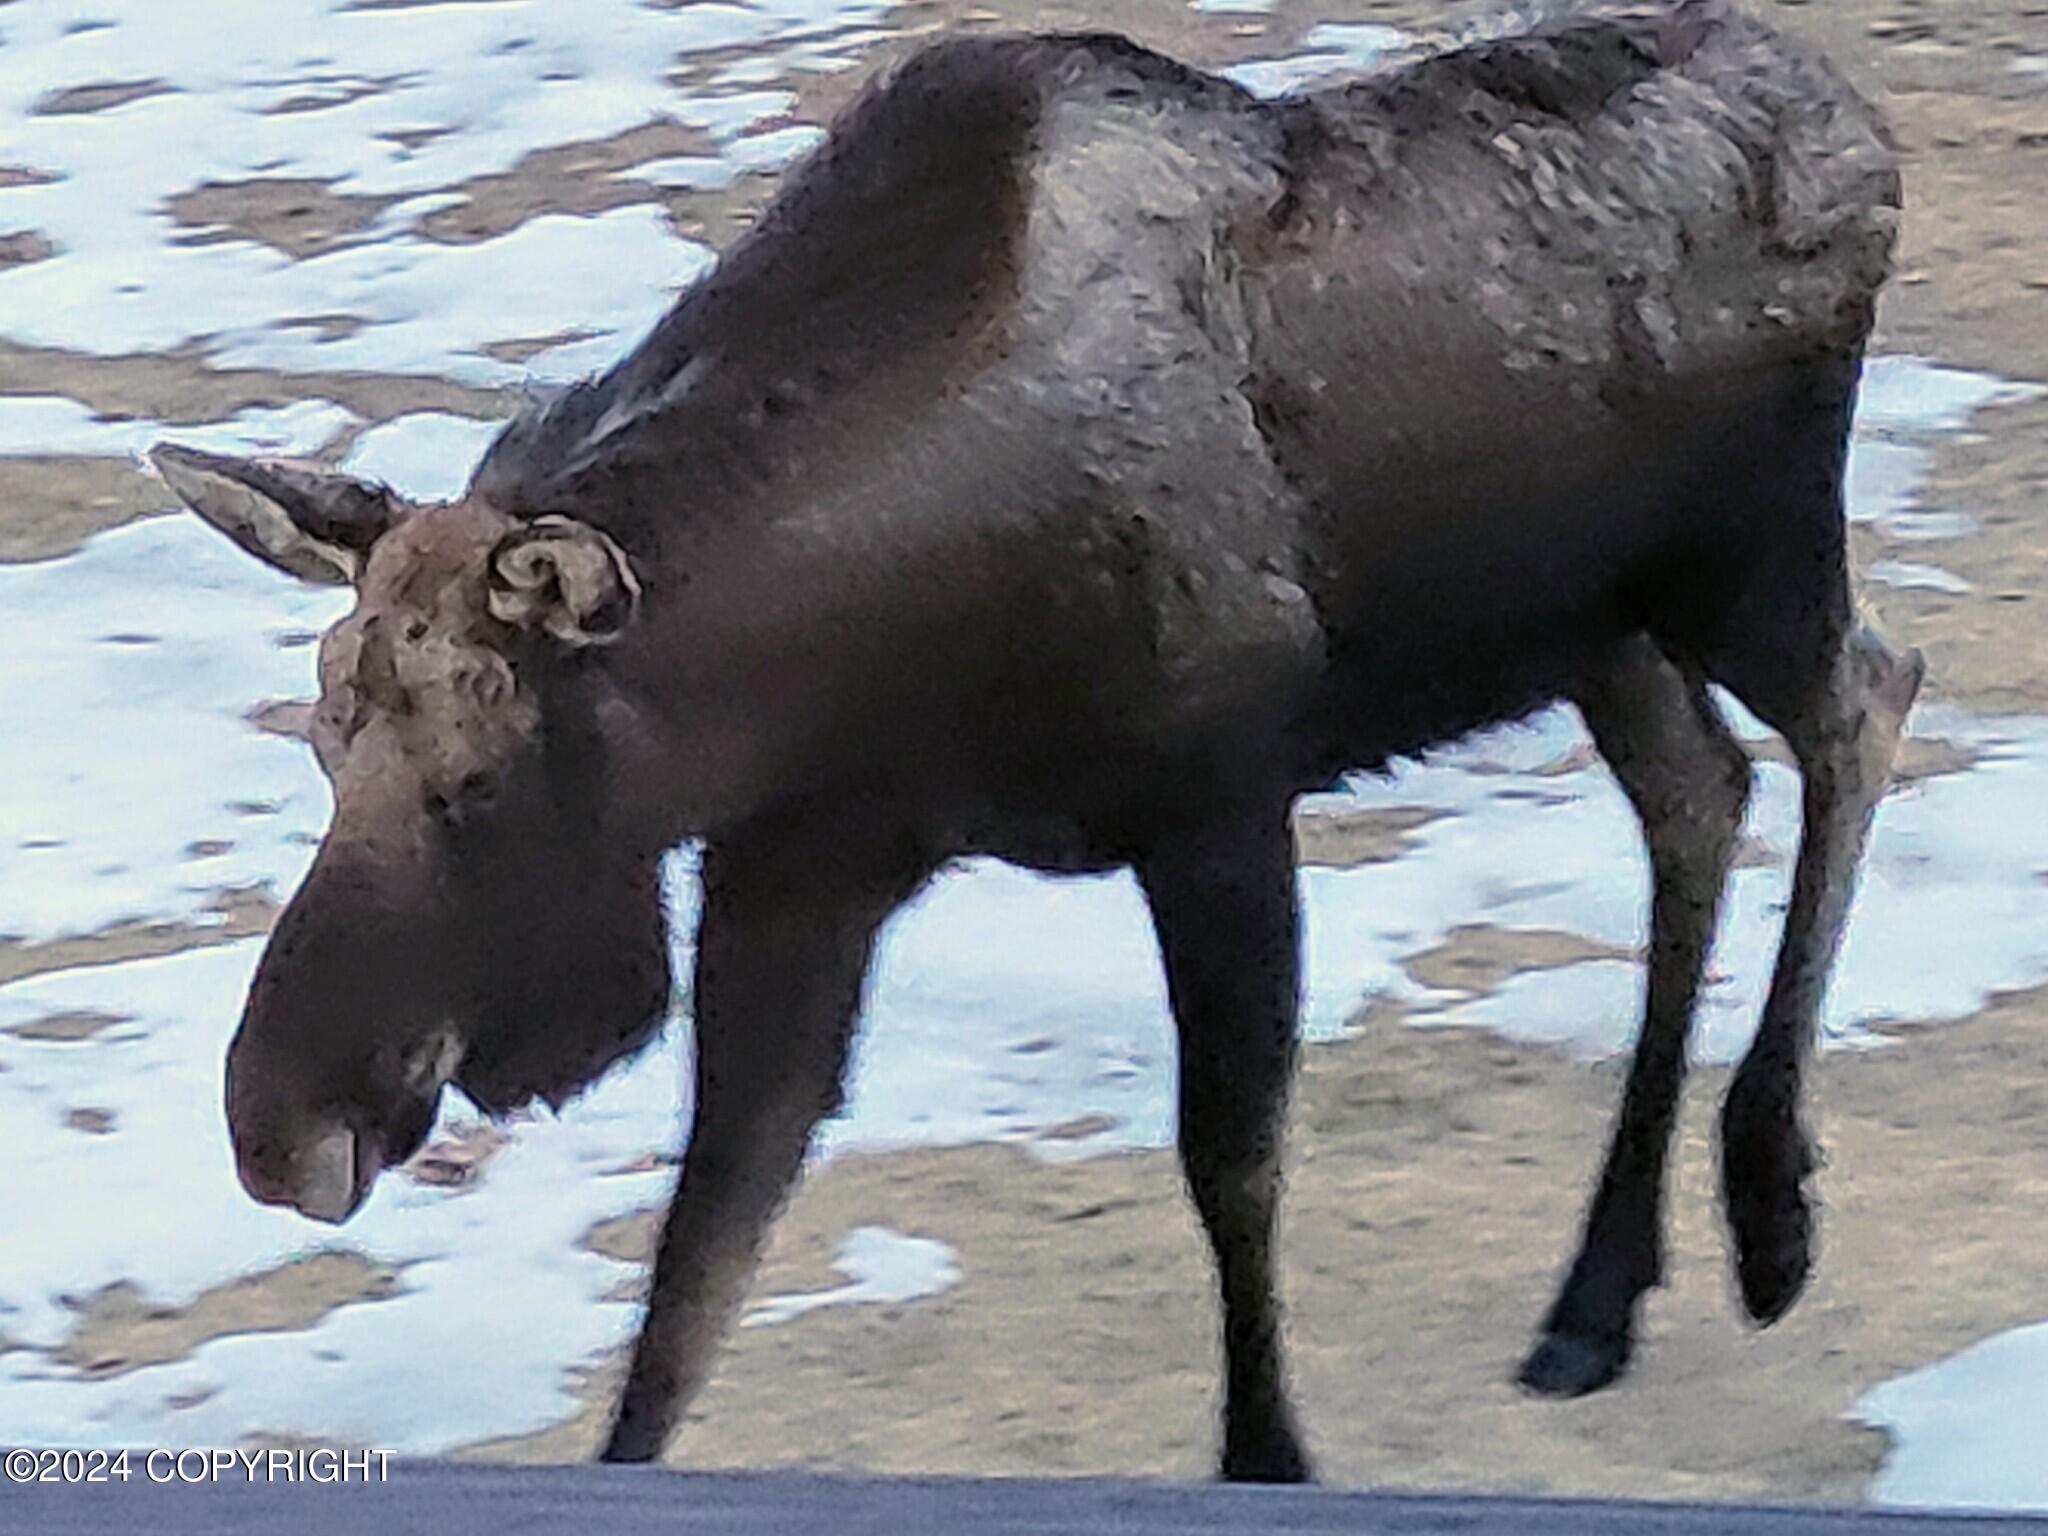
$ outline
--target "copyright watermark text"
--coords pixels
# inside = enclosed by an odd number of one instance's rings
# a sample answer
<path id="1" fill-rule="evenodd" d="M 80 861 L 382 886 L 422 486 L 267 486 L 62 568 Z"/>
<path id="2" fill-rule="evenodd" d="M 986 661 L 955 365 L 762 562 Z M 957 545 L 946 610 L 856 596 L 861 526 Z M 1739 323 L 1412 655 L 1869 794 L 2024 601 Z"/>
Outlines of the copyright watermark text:
<path id="1" fill-rule="evenodd" d="M 388 1480 L 390 1451 L 317 1447 L 296 1447 L 251 1450 L 223 1449 L 78 1450 L 13 1448 L 0 1455 L 7 1483 L 78 1484 L 128 1482 L 195 1485 L 229 1483 L 303 1483 L 324 1484 L 381 1483 Z"/>

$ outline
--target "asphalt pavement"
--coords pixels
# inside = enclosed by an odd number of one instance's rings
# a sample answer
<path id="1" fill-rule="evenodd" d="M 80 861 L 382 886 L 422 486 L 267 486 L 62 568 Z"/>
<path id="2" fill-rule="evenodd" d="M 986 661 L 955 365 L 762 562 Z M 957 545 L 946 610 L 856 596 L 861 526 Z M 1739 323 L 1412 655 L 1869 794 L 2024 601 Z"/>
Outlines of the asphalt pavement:
<path id="1" fill-rule="evenodd" d="M 807 1533 L 823 1536 L 911 1536 L 954 1531 L 981 1536 L 1252 1536 L 1635 1536 L 2048 1536 L 2048 1518 L 1429 1495 L 1082 1480 L 873 1479 L 786 1473 L 695 1473 L 595 1466 L 512 1467 L 397 1460 L 342 1468 L 331 1460 L 216 1468 L 196 1452 L 179 1459 L 135 1451 L 122 1478 L 89 1484 L 43 1481 L 0 1481 L 0 1531 L 53 1536 L 402 1536 L 513 1536 L 562 1531 L 610 1536 Z M 56 1466 L 56 1477 L 88 1469 Z"/>

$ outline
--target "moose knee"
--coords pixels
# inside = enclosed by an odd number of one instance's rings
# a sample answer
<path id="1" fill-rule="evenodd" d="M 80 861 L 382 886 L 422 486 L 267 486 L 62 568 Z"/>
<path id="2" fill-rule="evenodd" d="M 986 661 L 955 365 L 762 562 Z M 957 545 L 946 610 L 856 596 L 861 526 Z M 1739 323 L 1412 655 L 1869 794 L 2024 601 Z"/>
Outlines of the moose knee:
<path id="1" fill-rule="evenodd" d="M 1845 661 L 1847 702 L 1854 725 L 1857 765 L 1863 786 L 1875 793 L 1892 775 L 1906 720 L 1925 677 L 1925 657 L 1915 646 L 1896 653 L 1870 626 L 1860 624 L 1847 643 Z"/>
<path id="2" fill-rule="evenodd" d="M 1671 778 L 1665 793 L 1641 807 L 1645 838 L 1655 862 L 1677 869 L 1719 873 L 1731 858 L 1751 794 L 1753 765 L 1744 749 L 1724 728 L 1707 733 L 1691 752 L 1670 762 Z"/>

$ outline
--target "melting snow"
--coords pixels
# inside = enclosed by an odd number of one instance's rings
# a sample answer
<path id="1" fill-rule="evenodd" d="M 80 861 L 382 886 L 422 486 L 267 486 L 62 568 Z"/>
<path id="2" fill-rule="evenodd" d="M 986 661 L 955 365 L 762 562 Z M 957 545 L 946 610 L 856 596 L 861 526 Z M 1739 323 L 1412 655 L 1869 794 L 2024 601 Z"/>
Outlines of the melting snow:
<path id="1" fill-rule="evenodd" d="M 1987 1510 L 2048 1510 L 2048 1329 L 2048 1322 L 1999 1333 L 1943 1361 L 1882 1384 L 1859 1400 L 1851 1416 L 1890 1432 L 1895 1443 L 1871 1490 L 1875 1502 L 1902 1507 L 1957 1507 Z"/>
<path id="2" fill-rule="evenodd" d="M 763 1326 L 787 1322 L 824 1307 L 847 1305 L 897 1305 L 938 1295 L 959 1282 L 960 1272 L 954 1253 L 941 1242 L 906 1236 L 881 1227 L 863 1226 L 848 1232 L 834 1266 L 849 1279 L 844 1285 L 821 1291 L 766 1297 L 742 1317 L 741 1326 Z"/>

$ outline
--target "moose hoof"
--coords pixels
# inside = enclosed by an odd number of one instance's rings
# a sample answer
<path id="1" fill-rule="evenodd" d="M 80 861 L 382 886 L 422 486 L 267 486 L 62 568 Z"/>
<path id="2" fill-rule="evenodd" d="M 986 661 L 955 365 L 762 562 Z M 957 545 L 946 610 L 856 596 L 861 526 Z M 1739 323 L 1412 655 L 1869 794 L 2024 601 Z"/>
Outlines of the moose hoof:
<path id="1" fill-rule="evenodd" d="M 1800 1297 L 1812 1269 L 1815 1225 L 1814 1210 L 1803 1182 L 1816 1160 L 1806 1136 L 1795 1128 L 1764 1140 L 1768 1154 L 1743 1158 L 1724 1154 L 1724 1195 L 1726 1214 L 1734 1244 L 1737 1278 L 1744 1308 L 1759 1327 L 1768 1327 L 1783 1317 Z M 1733 1128 L 1725 1132 L 1729 1149 L 1746 1145 Z"/>
<path id="2" fill-rule="evenodd" d="M 599 1454 L 599 1460 L 604 1463 L 623 1464 L 645 1463 L 658 1459 L 664 1447 L 666 1434 L 658 1427 L 623 1416 L 614 1426 Z"/>
<path id="3" fill-rule="evenodd" d="M 615 1438 L 603 1446 L 599 1453 L 599 1461 L 606 1464 L 626 1465 L 643 1464 L 654 1460 L 657 1453 L 642 1446 L 629 1443 L 622 1444 Z"/>
<path id="4" fill-rule="evenodd" d="M 1731 1199 L 1728 1214 L 1735 1241 L 1737 1278 L 1745 1310 L 1759 1327 L 1770 1327 L 1787 1313 L 1802 1294 L 1812 1269 L 1813 1219 L 1809 1201 L 1796 1184 L 1769 1200 Z"/>
<path id="5" fill-rule="evenodd" d="M 1568 1399 L 1583 1396 L 1607 1387 L 1625 1371 L 1630 1355 L 1629 1340 L 1624 1337 L 1593 1337 L 1562 1332 L 1546 1333 L 1523 1362 L 1516 1381 L 1523 1389 L 1535 1395 L 1555 1399 Z"/>
<path id="6" fill-rule="evenodd" d="M 1220 1469 L 1221 1480 L 1237 1483 L 1300 1484 L 1313 1481 L 1313 1470 L 1293 1430 L 1282 1427 L 1250 1444 L 1228 1444 L 1225 1449 Z"/>
<path id="7" fill-rule="evenodd" d="M 1819 1163 L 1815 1148 L 1781 1086 L 1746 1069 L 1738 1073 L 1724 1104 L 1721 1147 L 1723 1203 L 1734 1246 L 1737 1278 L 1744 1308 L 1759 1327 L 1768 1327 L 1786 1314 L 1802 1294 L 1812 1268 L 1816 1214 L 1805 1183 Z"/>

